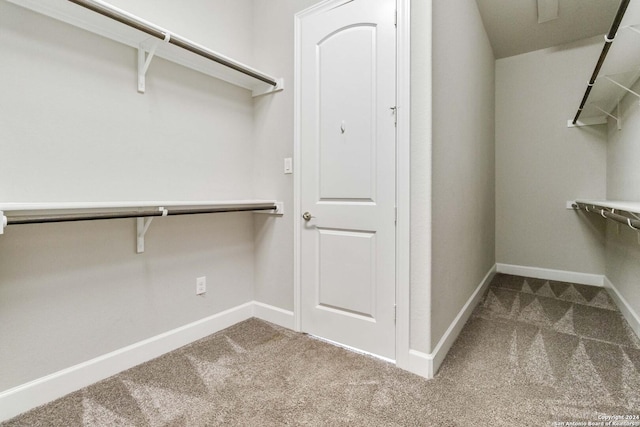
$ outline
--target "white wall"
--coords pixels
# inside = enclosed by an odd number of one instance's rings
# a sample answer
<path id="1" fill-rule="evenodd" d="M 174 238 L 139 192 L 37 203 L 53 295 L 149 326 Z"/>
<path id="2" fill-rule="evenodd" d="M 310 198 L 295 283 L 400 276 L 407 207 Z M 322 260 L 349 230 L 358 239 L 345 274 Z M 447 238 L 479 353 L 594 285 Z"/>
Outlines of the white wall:
<path id="1" fill-rule="evenodd" d="M 410 185 L 411 209 L 410 232 L 411 236 L 410 249 L 410 348 L 428 354 L 431 331 L 431 200 L 432 189 L 431 182 L 432 128 L 432 1 L 411 1 L 411 82 L 411 110 Z"/>
<path id="2" fill-rule="evenodd" d="M 256 198 L 275 198 L 284 201 L 286 215 L 281 218 L 265 216 L 255 216 L 255 241 L 256 247 L 255 270 L 256 283 L 255 290 L 256 300 L 287 310 L 293 311 L 293 175 L 284 175 L 283 170 L 284 157 L 293 157 L 294 115 L 294 15 L 320 1 L 318 0 L 254 0 L 254 32 L 255 66 L 275 76 L 283 77 L 285 81 L 285 91 L 276 94 L 255 99 L 254 132 L 255 150 L 253 154 L 253 182 Z"/>
<path id="3" fill-rule="evenodd" d="M 494 56 L 475 1 L 470 0 L 453 2 L 441 0 L 433 2 L 433 94 L 432 225 L 431 341 L 420 344 L 433 350 L 458 313 L 495 263 L 494 252 L 495 225 L 494 204 Z"/>
<path id="4" fill-rule="evenodd" d="M 257 68 L 254 64 L 253 32 L 253 4 L 255 0 L 189 0 L 178 6 L 176 0 L 108 0 L 113 5 L 184 37 L 238 61 Z"/>
<path id="5" fill-rule="evenodd" d="M 578 218 L 579 213 L 565 209 L 566 201 L 582 198 L 603 199 L 606 191 L 606 126 L 567 128 L 567 120 L 574 116 L 602 46 L 602 37 L 597 37 L 579 42 L 502 59 L 496 61 L 496 258 L 499 263 L 604 275 L 604 223 L 593 217 Z"/>
<path id="6" fill-rule="evenodd" d="M 253 100 L 246 91 L 160 59 L 154 59 L 147 77 L 147 94 L 136 93 L 137 51 L 1 1 L 0 6 L 0 140 L 3 164 L 0 170 L 0 202 L 241 199 L 253 197 Z M 254 259 L 253 218 L 252 214 L 224 214 L 156 219 L 147 234 L 145 254 L 135 255 L 135 220 L 128 220 L 8 227 L 0 242 L 0 390 L 4 390 L 252 300 Z M 181 3 L 146 1 L 153 13 L 165 13 L 163 24 L 171 29 L 174 17 L 177 31 L 195 39 L 205 33 L 211 46 L 247 61 L 253 55 L 251 1 L 202 1 L 185 9 Z M 204 275 L 209 279 L 207 296 L 195 297 L 195 278 Z M 189 11 L 187 28 L 178 19 L 177 9 Z M 130 10 L 146 3 L 119 1 Z"/>
<path id="7" fill-rule="evenodd" d="M 622 130 L 618 130 L 615 122 L 610 121 L 608 129 L 607 158 L 607 199 L 640 202 L 640 168 L 638 168 L 638 159 L 640 159 L 640 108 L 638 104 L 638 99 L 634 96 L 628 96 L 623 99 L 620 109 L 623 118 L 622 123 Z M 613 222 L 608 221 L 606 247 L 606 275 L 637 315 L 640 315 L 640 244 L 638 240 L 638 233 L 623 225 L 619 226 L 619 232 Z M 640 82 L 632 88 L 637 92 L 640 88 Z"/>

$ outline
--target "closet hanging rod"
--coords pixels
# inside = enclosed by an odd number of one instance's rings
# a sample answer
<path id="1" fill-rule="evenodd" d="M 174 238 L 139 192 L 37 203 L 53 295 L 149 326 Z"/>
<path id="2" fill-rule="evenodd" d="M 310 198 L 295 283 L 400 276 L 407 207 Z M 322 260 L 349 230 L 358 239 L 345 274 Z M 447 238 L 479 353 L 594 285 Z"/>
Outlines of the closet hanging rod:
<path id="1" fill-rule="evenodd" d="M 7 216 L 7 225 L 34 224 L 99 220 L 151 217 L 155 217 L 179 215 L 201 214 L 235 212 L 242 212 L 259 211 L 276 210 L 278 206 L 272 205 L 264 205 L 240 207 L 198 208 L 200 209 L 169 209 L 164 212 L 163 210 L 138 212 L 138 211 L 117 212 L 103 213 L 69 214 L 30 216 Z"/>
<path id="2" fill-rule="evenodd" d="M 576 125 L 596 80 L 610 48 L 617 33 L 619 27 L 630 1 L 631 0 L 621 0 L 621 2 L 615 17 L 608 34 L 605 37 L 605 43 L 602 49 L 601 53 L 591 77 L 576 114 L 572 122 L 573 125 Z"/>
<path id="3" fill-rule="evenodd" d="M 634 218 L 630 218 L 626 216 L 616 213 L 611 210 L 607 210 L 607 208 L 600 206 L 577 202 L 576 201 L 575 207 L 586 211 L 592 213 L 600 215 L 608 219 L 610 219 L 628 226 L 639 231 L 640 231 L 640 220 Z"/>
<path id="4" fill-rule="evenodd" d="M 152 36 L 215 62 L 261 81 L 275 87 L 279 83 L 272 78 L 228 59 L 177 35 L 139 19 L 134 16 L 113 7 L 99 0 L 68 0 L 68 1 L 143 32 Z"/>

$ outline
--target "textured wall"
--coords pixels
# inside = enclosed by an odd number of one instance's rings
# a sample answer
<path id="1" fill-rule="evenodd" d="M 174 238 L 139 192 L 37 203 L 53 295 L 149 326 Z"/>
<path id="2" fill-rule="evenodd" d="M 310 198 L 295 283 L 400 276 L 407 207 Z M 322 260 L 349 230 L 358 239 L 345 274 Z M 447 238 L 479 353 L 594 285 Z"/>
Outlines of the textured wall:
<path id="1" fill-rule="evenodd" d="M 254 185 L 256 196 L 260 198 L 276 198 L 285 202 L 285 217 L 279 218 L 259 215 L 255 217 L 256 256 L 256 300 L 288 310 L 293 310 L 293 184 L 294 176 L 283 174 L 283 161 L 285 157 L 293 158 L 294 118 L 294 15 L 320 0 L 273 0 L 273 1 L 254 1 L 254 34 L 255 64 L 266 72 L 285 79 L 285 90 L 279 93 L 255 99 L 255 115 L 254 132 L 255 148 L 253 160 Z"/>
<path id="2" fill-rule="evenodd" d="M 494 264 L 495 235 L 494 192 L 494 57 L 475 2 L 471 0 L 456 2 L 440 0 L 433 3 L 433 111 L 432 234 L 431 333 L 430 352 L 435 347 L 457 314 Z"/>
<path id="3" fill-rule="evenodd" d="M 411 1 L 411 124 L 410 135 L 411 141 L 410 154 L 411 158 L 410 193 L 411 200 L 410 227 L 411 240 L 410 245 L 410 323 L 410 348 L 428 354 L 431 330 L 431 199 L 432 190 L 431 181 L 432 131 L 432 1 Z"/>
<path id="4" fill-rule="evenodd" d="M 622 124 L 622 130 L 618 131 L 615 121 L 609 121 L 609 137 L 607 147 L 607 199 L 640 202 L 640 170 L 637 163 L 640 158 L 640 108 L 638 104 L 638 99 L 634 96 L 626 96 L 621 104 L 620 110 L 623 117 Z M 640 315 L 640 245 L 637 232 L 621 225 L 618 230 L 615 224 L 608 220 L 606 248 L 606 275 L 637 315 Z M 640 88 L 640 84 L 636 84 L 633 89 L 637 92 Z"/>
<path id="5" fill-rule="evenodd" d="M 565 209 L 566 201 L 582 198 L 602 199 L 606 195 L 606 126 L 567 128 L 567 120 L 573 118 L 602 46 L 602 39 L 598 37 L 572 44 L 498 60 L 496 66 L 496 256 L 499 263 L 595 274 L 604 274 L 604 223 L 595 218 L 582 218 L 577 212 Z"/>

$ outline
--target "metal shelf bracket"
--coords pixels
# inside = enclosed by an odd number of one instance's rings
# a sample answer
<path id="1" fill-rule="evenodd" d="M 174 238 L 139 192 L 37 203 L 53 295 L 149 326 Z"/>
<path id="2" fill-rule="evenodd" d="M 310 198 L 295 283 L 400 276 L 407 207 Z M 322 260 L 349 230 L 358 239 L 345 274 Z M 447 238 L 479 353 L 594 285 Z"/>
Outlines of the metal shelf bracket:
<path id="1" fill-rule="evenodd" d="M 136 253 L 143 253 L 145 245 L 145 235 L 149 228 L 154 217 L 148 217 L 144 218 L 140 216 L 137 220 L 137 231 L 136 229 L 137 237 L 137 246 Z M 163 207 L 159 207 L 159 211 L 161 211 L 163 217 L 168 215 L 168 210 Z"/>

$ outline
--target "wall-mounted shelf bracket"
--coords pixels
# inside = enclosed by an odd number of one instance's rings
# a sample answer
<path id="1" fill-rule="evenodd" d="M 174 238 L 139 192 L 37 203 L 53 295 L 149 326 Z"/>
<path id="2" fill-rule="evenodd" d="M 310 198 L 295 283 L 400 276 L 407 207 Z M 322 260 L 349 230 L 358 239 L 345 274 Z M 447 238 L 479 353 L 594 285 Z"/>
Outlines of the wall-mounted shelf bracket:
<path id="1" fill-rule="evenodd" d="M 8 220 L 3 211 L 0 211 L 0 235 L 4 233 L 4 229 L 7 225 L 8 224 Z"/>
<path id="2" fill-rule="evenodd" d="M 606 115 L 616 120 L 617 124 L 617 129 L 620 130 L 622 129 L 622 118 L 620 117 L 619 110 L 619 102 L 616 107 L 616 112 L 617 116 L 613 115 L 600 107 L 596 104 L 595 103 L 591 103 L 592 106 Z"/>
<path id="3" fill-rule="evenodd" d="M 136 229 L 137 237 L 137 246 L 136 253 L 143 253 L 145 244 L 145 235 L 149 228 L 154 217 L 138 217 L 137 220 L 137 231 Z M 163 207 L 159 207 L 158 210 L 162 212 L 162 216 L 168 216 L 168 210 Z"/>
<path id="4" fill-rule="evenodd" d="M 145 93 L 146 87 L 146 74 L 149 68 L 150 64 L 161 41 L 154 39 L 149 39 L 139 45 L 138 50 L 138 92 Z M 170 33 L 166 32 L 164 40 L 165 43 L 170 41 L 171 37 Z"/>

